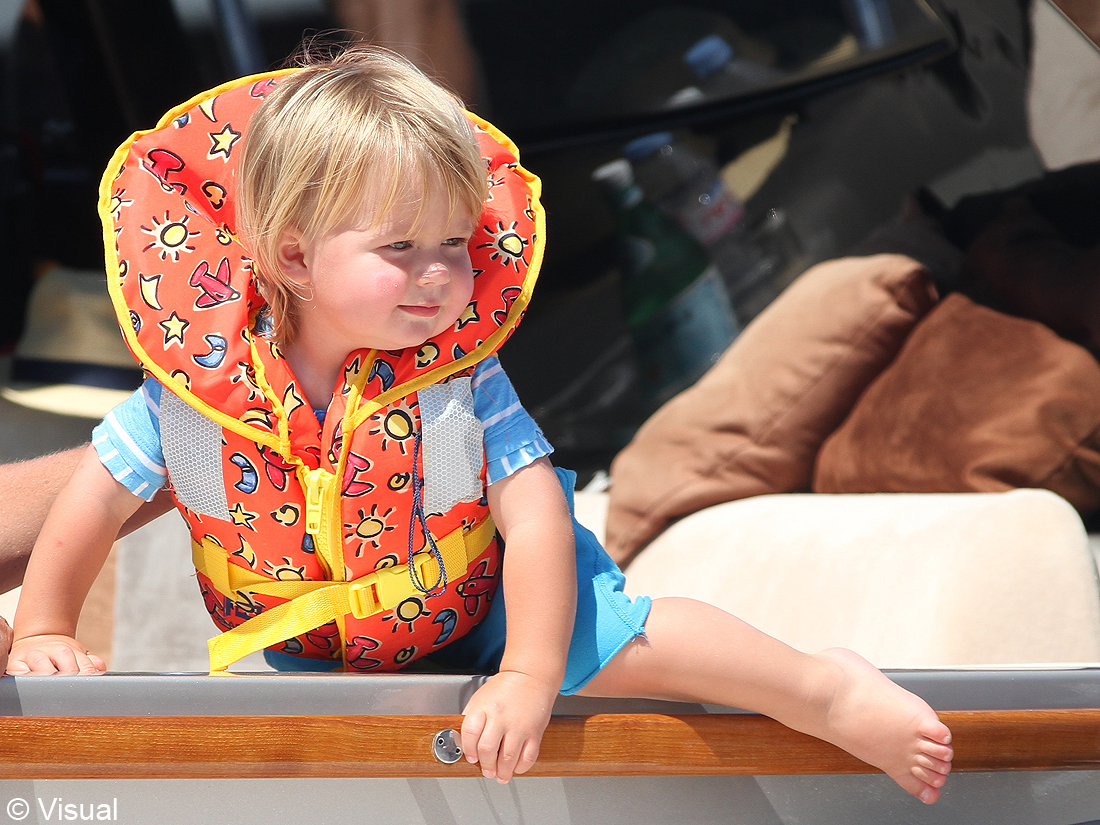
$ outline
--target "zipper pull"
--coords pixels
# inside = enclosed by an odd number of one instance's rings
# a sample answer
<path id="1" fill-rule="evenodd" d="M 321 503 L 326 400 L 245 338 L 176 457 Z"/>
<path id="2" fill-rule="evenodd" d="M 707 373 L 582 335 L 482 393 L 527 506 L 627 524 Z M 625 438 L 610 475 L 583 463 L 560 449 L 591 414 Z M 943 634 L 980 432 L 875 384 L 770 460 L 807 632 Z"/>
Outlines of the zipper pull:
<path id="1" fill-rule="evenodd" d="M 307 533 L 313 536 L 319 536 L 322 526 L 322 513 L 323 503 L 329 492 L 336 476 L 322 469 L 315 469 L 304 472 L 304 484 L 306 497 L 305 528 Z"/>

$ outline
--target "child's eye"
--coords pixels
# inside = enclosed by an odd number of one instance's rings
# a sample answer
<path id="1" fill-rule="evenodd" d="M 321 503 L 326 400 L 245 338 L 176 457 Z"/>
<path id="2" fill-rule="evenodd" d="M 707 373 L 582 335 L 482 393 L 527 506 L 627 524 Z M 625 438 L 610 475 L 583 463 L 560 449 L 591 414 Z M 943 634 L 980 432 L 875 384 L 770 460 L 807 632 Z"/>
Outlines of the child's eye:
<path id="1" fill-rule="evenodd" d="M 389 244 L 389 247 L 396 250 L 404 250 L 409 249 L 413 246 L 411 241 L 400 241 Z"/>
<path id="2" fill-rule="evenodd" d="M 446 246 L 464 246 L 468 243 L 468 239 L 463 237 L 457 237 L 453 238 L 449 238 L 442 243 Z"/>

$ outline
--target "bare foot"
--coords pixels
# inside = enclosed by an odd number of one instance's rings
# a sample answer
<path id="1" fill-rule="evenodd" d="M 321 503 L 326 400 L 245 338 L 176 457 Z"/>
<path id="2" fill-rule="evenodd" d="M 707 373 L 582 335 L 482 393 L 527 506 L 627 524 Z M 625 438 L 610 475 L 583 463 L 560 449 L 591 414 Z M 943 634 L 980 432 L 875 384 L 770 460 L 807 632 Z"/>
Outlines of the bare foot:
<path id="1" fill-rule="evenodd" d="M 905 790 L 927 804 L 936 802 L 950 770 L 953 753 L 950 732 L 925 701 L 897 685 L 859 655 L 845 649 L 830 649 L 817 654 L 814 658 L 840 669 L 823 730 L 806 731 L 836 745 L 886 773 Z"/>

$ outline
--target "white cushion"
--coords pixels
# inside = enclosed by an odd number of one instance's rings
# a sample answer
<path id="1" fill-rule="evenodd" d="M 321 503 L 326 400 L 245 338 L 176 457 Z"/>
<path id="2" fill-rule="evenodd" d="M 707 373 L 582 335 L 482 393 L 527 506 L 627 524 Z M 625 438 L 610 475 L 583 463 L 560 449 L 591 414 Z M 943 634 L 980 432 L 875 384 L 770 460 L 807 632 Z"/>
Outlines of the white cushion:
<path id="1" fill-rule="evenodd" d="M 1084 527 L 1072 506 L 1050 491 L 1023 489 L 1000 493 L 946 494 L 767 495 L 715 505 L 681 519 L 654 540 L 627 569 L 627 591 L 632 595 L 689 596 L 713 603 L 801 650 L 814 651 L 835 645 L 852 648 L 880 667 L 920 667 L 1100 661 L 1100 587 Z M 578 495 L 578 517 L 600 530 L 600 496 Z"/>

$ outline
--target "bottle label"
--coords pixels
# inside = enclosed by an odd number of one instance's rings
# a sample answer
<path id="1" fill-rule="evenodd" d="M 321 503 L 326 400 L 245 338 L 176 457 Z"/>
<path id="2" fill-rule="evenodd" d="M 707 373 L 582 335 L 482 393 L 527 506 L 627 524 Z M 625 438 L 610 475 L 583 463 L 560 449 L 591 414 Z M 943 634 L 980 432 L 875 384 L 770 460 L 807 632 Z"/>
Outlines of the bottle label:
<path id="1" fill-rule="evenodd" d="M 681 218 L 686 229 L 705 245 L 712 245 L 729 232 L 733 231 L 744 218 L 745 206 L 731 195 L 719 179 L 715 179 L 709 189 L 700 195 L 681 212 Z"/>
<path id="2" fill-rule="evenodd" d="M 633 332 L 635 343 L 646 389 L 662 401 L 694 382 L 722 355 L 739 331 L 724 283 L 716 267 L 711 265 L 696 280 Z"/>

